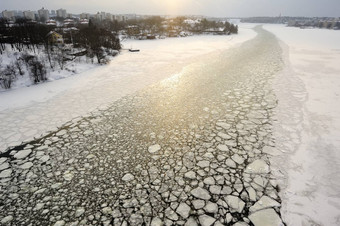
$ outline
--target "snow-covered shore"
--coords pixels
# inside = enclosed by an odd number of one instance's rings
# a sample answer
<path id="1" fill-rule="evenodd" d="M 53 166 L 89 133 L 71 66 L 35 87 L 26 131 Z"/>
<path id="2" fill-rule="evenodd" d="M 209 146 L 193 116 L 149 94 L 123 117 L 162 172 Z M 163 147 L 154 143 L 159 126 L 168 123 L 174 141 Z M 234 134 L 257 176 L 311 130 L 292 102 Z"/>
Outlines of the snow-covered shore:
<path id="1" fill-rule="evenodd" d="M 142 41 L 129 40 L 122 43 L 124 48 L 137 48 L 142 51 L 138 53 L 132 53 L 123 50 L 119 57 L 115 58 L 107 65 L 97 67 L 71 77 L 29 87 L 22 88 L 0 93 L 0 151 L 4 151 L 7 147 L 19 144 L 23 141 L 38 137 L 75 118 L 89 114 L 99 108 L 104 108 L 114 101 L 124 96 L 135 92 L 147 86 L 178 73 L 187 65 L 204 55 L 234 47 L 254 37 L 256 33 L 249 28 L 253 26 L 246 26 L 239 29 L 239 34 L 230 36 L 217 36 L 209 35 L 180 38 L 171 38 L 162 40 Z"/>
<path id="2" fill-rule="evenodd" d="M 340 100 L 339 96 L 340 84 L 340 32 L 331 30 L 291 28 L 280 25 L 265 25 L 264 28 L 275 34 L 281 40 L 284 53 L 285 69 L 277 78 L 274 85 L 278 99 L 277 118 L 275 129 L 276 143 L 282 153 L 278 152 L 273 160 L 275 165 L 279 166 L 275 173 L 282 178 L 282 214 L 287 225 L 323 225 L 328 226 L 340 224 L 340 154 L 339 150 L 340 144 Z"/>

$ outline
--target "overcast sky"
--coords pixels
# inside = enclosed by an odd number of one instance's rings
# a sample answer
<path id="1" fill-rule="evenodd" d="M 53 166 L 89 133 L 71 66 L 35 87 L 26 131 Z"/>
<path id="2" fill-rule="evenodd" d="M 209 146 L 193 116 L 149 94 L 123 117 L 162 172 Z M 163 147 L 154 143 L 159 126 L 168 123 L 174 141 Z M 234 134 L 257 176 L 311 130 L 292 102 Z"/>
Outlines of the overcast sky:
<path id="1" fill-rule="evenodd" d="M 53 9 L 65 8 L 68 12 L 75 13 L 80 13 L 84 12 L 93 13 L 100 11 L 110 12 L 116 14 L 135 13 L 140 14 L 163 15 L 167 14 L 176 15 L 201 15 L 221 17 L 236 17 L 259 16 L 276 16 L 280 15 L 287 16 L 325 16 L 340 17 L 340 0 L 1 0 L 0 6 L 0 10 L 36 10 L 42 7 L 50 10 Z"/>

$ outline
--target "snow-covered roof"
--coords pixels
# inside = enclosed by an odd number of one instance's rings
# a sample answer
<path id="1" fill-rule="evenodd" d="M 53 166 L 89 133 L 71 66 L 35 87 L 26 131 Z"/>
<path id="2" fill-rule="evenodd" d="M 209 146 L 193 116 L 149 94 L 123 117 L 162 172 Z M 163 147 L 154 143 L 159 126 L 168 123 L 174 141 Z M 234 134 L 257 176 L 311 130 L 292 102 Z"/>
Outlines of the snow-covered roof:
<path id="1" fill-rule="evenodd" d="M 51 36 L 49 35 L 55 34 L 61 36 L 62 36 L 62 35 L 54 31 L 50 31 L 46 36 Z"/>

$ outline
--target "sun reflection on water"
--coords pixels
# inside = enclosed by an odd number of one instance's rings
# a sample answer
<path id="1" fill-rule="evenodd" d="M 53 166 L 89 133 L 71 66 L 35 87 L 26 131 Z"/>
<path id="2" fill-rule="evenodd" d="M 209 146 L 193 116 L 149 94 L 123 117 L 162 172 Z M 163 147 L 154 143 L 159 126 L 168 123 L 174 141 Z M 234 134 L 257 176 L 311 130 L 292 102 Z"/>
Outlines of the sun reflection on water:
<path id="1" fill-rule="evenodd" d="M 177 73 L 170 77 L 161 81 L 160 84 L 163 86 L 171 86 L 169 87 L 177 85 L 180 81 L 181 78 L 183 74 L 183 72 L 179 72 L 181 73 Z"/>

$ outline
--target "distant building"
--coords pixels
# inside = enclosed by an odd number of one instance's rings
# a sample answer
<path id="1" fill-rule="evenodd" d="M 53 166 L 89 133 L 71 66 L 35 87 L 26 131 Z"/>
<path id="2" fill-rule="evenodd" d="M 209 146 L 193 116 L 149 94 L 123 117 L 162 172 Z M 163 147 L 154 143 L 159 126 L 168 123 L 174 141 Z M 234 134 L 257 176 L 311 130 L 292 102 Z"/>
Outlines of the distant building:
<path id="1" fill-rule="evenodd" d="M 98 13 L 94 15 L 94 18 L 100 21 L 107 20 L 113 21 L 111 20 L 115 19 L 115 16 L 109 13 L 101 12 L 96 12 Z M 86 19 L 88 19 L 87 17 Z M 82 20 L 82 17 L 81 18 Z"/>
<path id="2" fill-rule="evenodd" d="M 125 16 L 121 15 L 116 15 L 115 17 L 115 21 L 116 20 L 120 22 L 125 21 Z"/>
<path id="3" fill-rule="evenodd" d="M 101 20 L 104 20 L 106 17 L 106 13 L 104 12 L 100 12 L 101 18 Z"/>
<path id="4" fill-rule="evenodd" d="M 25 18 L 29 20 L 35 20 L 35 13 L 32 11 L 25 11 L 23 12 L 24 18 Z"/>
<path id="5" fill-rule="evenodd" d="M 67 17 L 67 13 L 65 9 L 59 9 L 55 12 L 57 13 L 57 17 L 66 18 Z"/>
<path id="6" fill-rule="evenodd" d="M 101 13 L 97 12 L 97 14 L 95 14 L 95 19 L 99 20 L 100 22 L 102 20 L 102 16 Z"/>
<path id="7" fill-rule="evenodd" d="M 113 19 L 113 15 L 109 13 L 106 13 L 105 18 L 107 20 L 112 21 Z"/>
<path id="8" fill-rule="evenodd" d="M 89 20 L 87 19 L 80 19 L 79 24 L 82 25 L 88 26 L 89 24 Z"/>
<path id="9" fill-rule="evenodd" d="M 57 24 L 55 20 L 51 19 L 50 19 L 46 21 L 46 25 L 51 26 L 57 26 Z"/>
<path id="10" fill-rule="evenodd" d="M 14 22 L 15 18 L 15 12 L 14 11 L 10 11 L 4 10 L 6 11 L 2 11 L 2 17 L 9 20 L 13 20 Z"/>
<path id="11" fill-rule="evenodd" d="M 137 19 L 137 18 L 136 14 L 126 14 L 125 16 L 124 14 L 125 20 L 133 20 Z"/>
<path id="12" fill-rule="evenodd" d="M 50 16 L 55 17 L 56 15 L 56 10 L 51 10 L 50 15 Z"/>
<path id="13" fill-rule="evenodd" d="M 49 18 L 49 10 L 43 8 L 39 10 L 38 9 L 38 14 L 40 19 L 43 19 L 48 20 Z"/>
<path id="14" fill-rule="evenodd" d="M 80 15 L 80 19 L 90 19 L 90 14 L 88 13 L 81 13 Z"/>
<path id="15" fill-rule="evenodd" d="M 67 27 L 71 27 L 75 25 L 75 21 L 72 19 L 68 19 L 64 20 L 64 26 Z"/>

